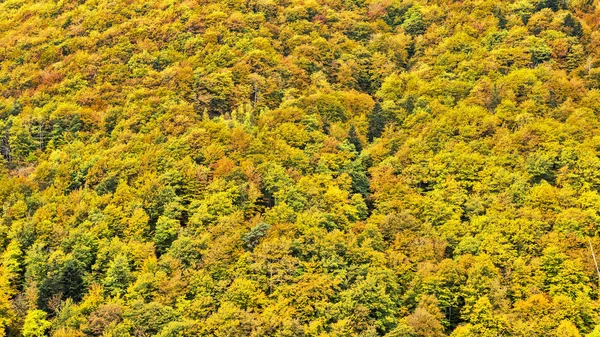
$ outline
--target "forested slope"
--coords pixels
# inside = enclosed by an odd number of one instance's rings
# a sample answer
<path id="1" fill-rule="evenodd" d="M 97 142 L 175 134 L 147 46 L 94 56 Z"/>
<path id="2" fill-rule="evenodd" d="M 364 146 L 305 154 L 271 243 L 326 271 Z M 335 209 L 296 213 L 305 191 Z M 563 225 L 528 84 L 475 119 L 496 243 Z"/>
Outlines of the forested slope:
<path id="1" fill-rule="evenodd" d="M 600 283 L 589 245 L 600 251 L 600 8 L 597 0 L 244 0 L 158 1 L 136 0 L 3 0 L 0 9 L 0 336 L 423 336 L 600 336 Z"/>

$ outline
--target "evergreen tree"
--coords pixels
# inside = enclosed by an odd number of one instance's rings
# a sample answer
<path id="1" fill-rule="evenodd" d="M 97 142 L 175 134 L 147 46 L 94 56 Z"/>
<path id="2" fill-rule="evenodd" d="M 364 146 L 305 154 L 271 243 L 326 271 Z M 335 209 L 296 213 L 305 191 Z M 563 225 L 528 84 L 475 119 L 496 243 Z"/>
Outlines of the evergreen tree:
<path id="1" fill-rule="evenodd" d="M 83 279 L 85 272 L 83 263 L 72 258 L 69 258 L 60 268 L 57 278 L 53 280 L 52 293 L 59 293 L 63 294 L 64 298 L 70 298 L 78 302 L 82 297 L 85 287 Z"/>
<path id="2" fill-rule="evenodd" d="M 502 11 L 499 7 L 494 7 L 493 12 L 494 16 L 497 18 L 498 22 L 498 28 L 502 29 L 506 29 L 506 25 L 508 22 L 505 16 Z"/>
<path id="3" fill-rule="evenodd" d="M 379 138 L 384 130 L 386 124 L 386 120 L 382 109 L 378 102 L 376 103 L 373 109 L 368 116 L 369 121 L 367 137 L 371 143 L 375 138 Z"/>
<path id="4" fill-rule="evenodd" d="M 119 253 L 109 265 L 107 270 L 106 275 L 103 281 L 105 288 L 112 296 L 122 295 L 125 291 L 129 284 L 133 280 L 131 273 L 128 258 L 124 255 Z"/>
<path id="5" fill-rule="evenodd" d="M 261 222 L 256 226 L 252 228 L 249 232 L 243 235 L 242 240 L 246 249 L 251 251 L 259 244 L 261 239 L 266 236 L 268 231 L 271 227 L 271 225 Z"/>
<path id="6" fill-rule="evenodd" d="M 362 150 L 362 144 L 358 135 L 355 128 L 354 124 L 351 124 L 348 134 L 348 141 L 352 144 L 353 144 L 356 150 L 359 154 Z"/>
<path id="7" fill-rule="evenodd" d="M 569 13 L 565 16 L 563 23 L 564 26 L 568 33 L 573 36 L 580 37 L 582 36 L 583 32 L 581 23 Z"/>
<path id="8" fill-rule="evenodd" d="M 420 35 L 424 33 L 426 28 L 421 12 L 420 8 L 418 6 L 414 5 L 406 12 L 404 20 L 402 26 L 407 33 L 414 36 L 416 35 Z"/>

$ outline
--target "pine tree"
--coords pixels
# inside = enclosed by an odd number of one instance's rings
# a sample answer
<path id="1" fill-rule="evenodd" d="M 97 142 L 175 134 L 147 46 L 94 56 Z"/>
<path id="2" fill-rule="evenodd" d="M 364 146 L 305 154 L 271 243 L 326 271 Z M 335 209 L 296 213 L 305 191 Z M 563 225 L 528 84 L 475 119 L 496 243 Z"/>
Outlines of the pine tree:
<path id="1" fill-rule="evenodd" d="M 244 245 L 247 250 L 252 251 L 259 243 L 262 238 L 265 237 L 268 231 L 271 227 L 271 225 L 261 222 L 256 226 L 252 228 L 249 232 L 242 237 L 242 241 L 244 242 Z"/>
<path id="2" fill-rule="evenodd" d="M 64 262 L 60 269 L 54 284 L 52 293 L 61 293 L 66 298 L 71 298 L 77 301 L 81 299 L 85 288 L 83 278 L 85 271 L 85 267 L 82 262 L 73 258 L 70 258 Z"/>
<path id="3" fill-rule="evenodd" d="M 580 37 L 583 35 L 582 26 L 580 22 L 569 13 L 565 16 L 563 23 L 564 27 L 567 29 L 569 34 L 573 36 Z"/>
<path id="4" fill-rule="evenodd" d="M 355 128 L 354 124 L 353 123 L 350 127 L 348 134 L 348 141 L 352 144 L 353 144 L 356 150 L 359 154 L 362 150 L 362 145 Z"/>
<path id="5" fill-rule="evenodd" d="M 495 16 L 498 20 L 498 28 L 502 29 L 506 29 L 506 25 L 508 22 L 502 11 L 499 7 L 495 7 L 493 10 L 494 17 Z"/>
<path id="6" fill-rule="evenodd" d="M 501 102 L 501 98 L 500 93 L 497 87 L 497 85 L 495 82 L 494 85 L 491 98 L 489 105 L 489 109 L 490 111 L 494 111 L 496 108 Z"/>
<path id="7" fill-rule="evenodd" d="M 382 109 L 379 103 L 376 103 L 372 111 L 368 116 L 369 121 L 367 137 L 370 143 L 376 138 L 380 137 L 384 130 L 386 122 L 384 114 Z"/>
<path id="8" fill-rule="evenodd" d="M 404 22 L 403 22 L 402 26 L 407 33 L 411 35 L 420 35 L 424 33 L 426 28 L 419 6 L 412 6 L 406 13 Z"/>
<path id="9" fill-rule="evenodd" d="M 121 294 L 123 294 L 128 285 L 132 281 L 132 277 L 128 260 L 126 256 L 122 254 L 116 256 L 109 266 L 106 273 L 103 283 L 106 289 L 111 295 L 115 296 Z"/>

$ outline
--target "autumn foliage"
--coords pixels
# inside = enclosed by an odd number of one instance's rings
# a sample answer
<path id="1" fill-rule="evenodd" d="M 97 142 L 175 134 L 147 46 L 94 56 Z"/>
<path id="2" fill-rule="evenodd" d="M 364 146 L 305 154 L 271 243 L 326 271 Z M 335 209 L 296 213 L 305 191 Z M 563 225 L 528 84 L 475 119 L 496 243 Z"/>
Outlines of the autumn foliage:
<path id="1" fill-rule="evenodd" d="M 0 336 L 53 337 L 106 336 L 385 336 L 389 337 L 600 336 L 600 282 L 590 247 L 600 250 L 600 5 L 597 0 L 198 0 L 94 0 L 66 1 L 0 0 Z"/>

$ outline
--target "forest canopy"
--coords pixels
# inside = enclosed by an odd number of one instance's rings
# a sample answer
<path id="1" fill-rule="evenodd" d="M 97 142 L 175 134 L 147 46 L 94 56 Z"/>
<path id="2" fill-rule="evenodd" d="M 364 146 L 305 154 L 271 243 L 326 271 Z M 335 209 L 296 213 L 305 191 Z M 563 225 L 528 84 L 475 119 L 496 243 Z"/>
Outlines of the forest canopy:
<path id="1" fill-rule="evenodd" d="M 600 337 L 600 280 L 591 250 L 600 248 L 600 4 L 595 0 L 167 0 L 3 0 L 0 5 L 0 337 L 287 336 L 485 337 L 500 336 Z"/>

